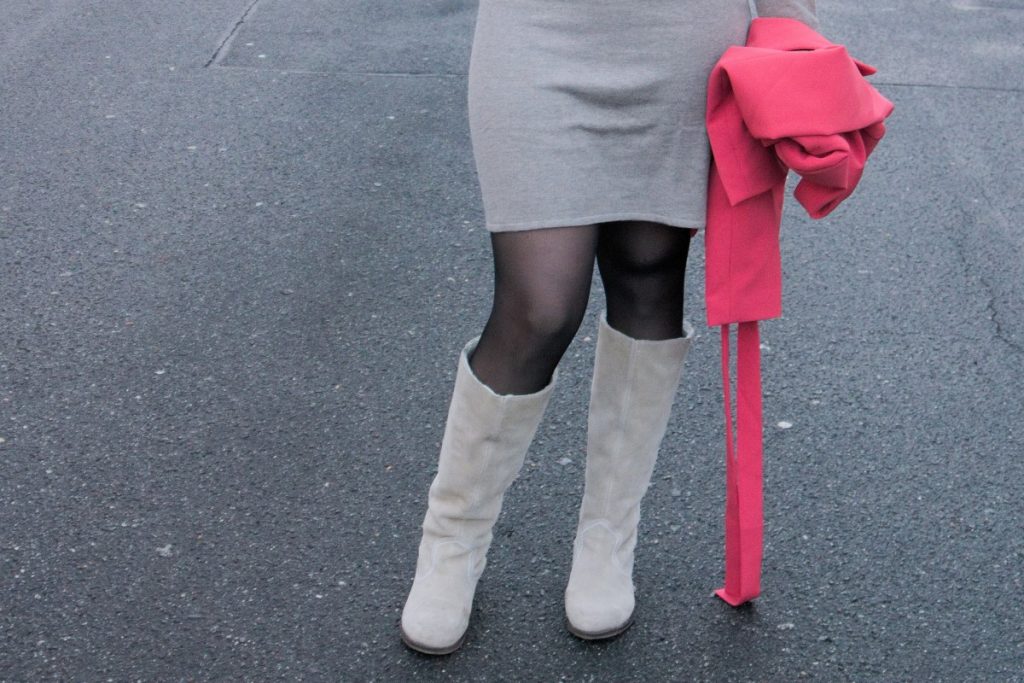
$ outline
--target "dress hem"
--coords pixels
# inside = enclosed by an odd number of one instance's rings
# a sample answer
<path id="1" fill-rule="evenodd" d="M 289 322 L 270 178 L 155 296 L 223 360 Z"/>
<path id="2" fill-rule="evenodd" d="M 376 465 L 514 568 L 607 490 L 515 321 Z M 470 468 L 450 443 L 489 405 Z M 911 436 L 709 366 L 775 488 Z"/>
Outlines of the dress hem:
<path id="1" fill-rule="evenodd" d="M 695 233 L 705 227 L 705 220 L 699 220 L 691 218 L 675 218 L 663 215 L 638 212 L 623 212 L 617 213 L 591 215 L 579 217 L 552 219 L 514 223 L 503 223 L 485 222 L 486 229 L 490 232 L 507 232 L 591 224 L 610 221 L 637 220 L 655 222 L 679 228 L 689 229 Z"/>

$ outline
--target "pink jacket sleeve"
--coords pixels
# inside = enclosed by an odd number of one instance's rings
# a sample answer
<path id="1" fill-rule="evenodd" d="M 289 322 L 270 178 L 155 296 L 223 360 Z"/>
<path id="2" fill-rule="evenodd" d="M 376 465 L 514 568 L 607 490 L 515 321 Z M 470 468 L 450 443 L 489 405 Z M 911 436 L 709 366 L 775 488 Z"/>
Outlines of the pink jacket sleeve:
<path id="1" fill-rule="evenodd" d="M 818 22 L 816 12 L 816 0 L 755 0 L 755 5 L 757 16 L 762 17 L 779 17 L 796 19 L 801 21 L 814 29 L 818 29 Z"/>

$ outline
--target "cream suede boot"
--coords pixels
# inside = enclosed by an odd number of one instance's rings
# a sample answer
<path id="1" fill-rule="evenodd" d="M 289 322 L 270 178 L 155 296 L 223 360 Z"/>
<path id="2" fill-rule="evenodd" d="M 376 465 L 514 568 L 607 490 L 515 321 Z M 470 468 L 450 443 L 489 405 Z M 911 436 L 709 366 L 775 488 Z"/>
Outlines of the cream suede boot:
<path id="1" fill-rule="evenodd" d="M 415 578 L 401 617 L 401 637 L 409 647 L 427 654 L 448 654 L 462 645 L 468 625 L 476 586 L 486 564 L 486 555 L 492 539 L 492 528 L 500 511 L 505 491 L 519 473 L 559 375 L 556 367 L 547 386 L 531 394 L 497 394 L 474 375 L 468 361 L 481 336 L 477 336 L 466 343 L 461 353 L 440 452 L 438 470 L 428 492 L 428 507 L 422 527 Z"/>
<path id="2" fill-rule="evenodd" d="M 685 336 L 663 340 L 637 340 L 609 326 L 604 310 L 600 315 L 589 408 L 585 486 L 574 545 L 573 563 L 565 595 L 565 607 L 569 631 L 583 639 L 609 638 L 626 630 L 632 622 L 635 601 L 632 574 L 641 500 L 649 484 L 659 448 L 666 430 L 683 365 L 694 334 L 692 325 L 684 320 Z"/>

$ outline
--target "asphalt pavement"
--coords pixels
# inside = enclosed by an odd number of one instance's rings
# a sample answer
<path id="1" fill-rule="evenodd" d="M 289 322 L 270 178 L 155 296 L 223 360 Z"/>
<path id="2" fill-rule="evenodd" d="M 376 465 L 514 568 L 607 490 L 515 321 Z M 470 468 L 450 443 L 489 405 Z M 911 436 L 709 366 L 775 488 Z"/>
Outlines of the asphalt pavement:
<path id="1" fill-rule="evenodd" d="M 695 241 L 688 274 L 687 311 L 699 329 L 643 511 L 636 567 L 637 624 L 606 643 L 582 643 L 564 630 L 562 600 L 583 477 L 586 407 L 602 288 L 595 272 L 590 310 L 561 364 L 561 380 L 520 476 L 506 498 L 464 649 L 446 658 L 421 657 L 401 645 L 396 624 L 413 574 L 421 522 L 461 345 L 482 328 L 490 308 L 492 262 L 468 135 L 465 77 L 477 4 L 468 0 L 223 0 L 219 2 L 4 0 L 0 25 L 0 680 L 669 681 L 1024 681 L 1024 177 L 1024 45 L 1024 5 L 1019 0 L 893 1 L 818 0 L 823 33 L 880 70 L 871 80 L 897 107 L 857 193 L 823 221 L 811 221 L 790 197 L 784 225 L 785 315 L 764 325 L 766 551 L 761 598 L 737 610 L 711 596 L 722 577 L 724 467 L 716 334 L 703 323 L 702 247 Z"/>

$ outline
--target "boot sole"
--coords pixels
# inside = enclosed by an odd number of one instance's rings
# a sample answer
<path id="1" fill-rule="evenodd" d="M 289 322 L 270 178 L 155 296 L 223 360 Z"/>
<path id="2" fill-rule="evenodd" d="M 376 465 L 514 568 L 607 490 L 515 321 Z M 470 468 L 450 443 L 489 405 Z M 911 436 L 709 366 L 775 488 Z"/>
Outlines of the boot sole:
<path id="1" fill-rule="evenodd" d="M 584 640 L 600 640 L 614 637 L 626 631 L 634 622 L 634 618 L 631 614 L 630 617 L 622 624 L 613 628 L 598 632 L 590 632 L 581 630 L 575 627 L 567 617 L 566 622 L 567 629 L 575 636 Z"/>
<path id="2" fill-rule="evenodd" d="M 401 638 L 404 644 L 411 649 L 420 653 L 434 656 L 451 654 L 460 648 L 464 643 L 466 636 L 465 631 L 456 642 L 448 646 L 438 647 L 434 647 L 421 644 L 410 638 L 400 626 Z"/>

